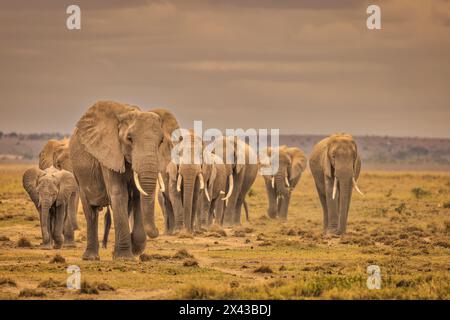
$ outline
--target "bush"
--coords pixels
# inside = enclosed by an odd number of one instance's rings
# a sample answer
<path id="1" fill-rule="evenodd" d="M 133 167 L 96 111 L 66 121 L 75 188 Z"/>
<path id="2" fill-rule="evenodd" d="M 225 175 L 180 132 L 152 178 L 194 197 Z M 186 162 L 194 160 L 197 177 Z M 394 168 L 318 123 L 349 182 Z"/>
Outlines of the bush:
<path id="1" fill-rule="evenodd" d="M 418 199 L 422 198 L 431 194 L 430 192 L 423 189 L 419 187 L 416 187 L 411 190 L 411 191 L 416 198 L 417 199 Z"/>

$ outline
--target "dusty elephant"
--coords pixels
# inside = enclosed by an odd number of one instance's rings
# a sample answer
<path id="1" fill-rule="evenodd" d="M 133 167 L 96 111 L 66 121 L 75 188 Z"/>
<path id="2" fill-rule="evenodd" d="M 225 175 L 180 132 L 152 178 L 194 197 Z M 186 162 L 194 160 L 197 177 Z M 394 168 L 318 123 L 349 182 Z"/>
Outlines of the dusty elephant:
<path id="1" fill-rule="evenodd" d="M 145 248 L 147 235 L 155 238 L 158 234 L 154 219 L 154 198 L 157 180 L 163 190 L 164 185 L 159 173 L 164 158 L 170 158 L 166 145 L 172 131 L 169 124 L 173 119 L 168 115 L 162 117 L 154 112 L 143 112 L 137 107 L 110 101 L 99 101 L 89 108 L 78 122 L 69 144 L 70 157 L 74 174 L 80 188 L 80 196 L 87 223 L 87 246 L 82 259 L 89 260 L 99 259 L 98 228 L 98 210 L 111 204 L 115 233 L 114 259 L 134 259 L 133 255 L 141 254 Z M 134 222 L 130 231 L 129 219 L 131 215 Z"/>
<path id="2" fill-rule="evenodd" d="M 39 168 L 43 170 L 48 168 L 52 166 L 60 170 L 64 170 L 72 172 L 72 166 L 69 158 L 69 154 L 68 149 L 69 139 L 65 138 L 61 140 L 56 140 L 52 139 L 47 142 L 44 146 L 39 155 Z M 70 221 L 72 224 L 74 231 L 79 229 L 77 217 L 79 202 L 79 193 L 77 192 L 72 195 L 69 201 L 70 211 Z"/>
<path id="3" fill-rule="evenodd" d="M 361 168 L 361 161 L 358 152 L 357 145 L 351 136 L 346 134 L 336 134 L 322 140 L 314 146 L 310 159 L 310 168 L 316 185 L 323 211 L 323 226 L 325 234 L 334 235 L 340 235 L 346 232 L 348 213 L 350 205 L 353 186 L 360 193 L 357 183 Z"/>
<path id="4" fill-rule="evenodd" d="M 280 218 L 286 221 L 292 191 L 296 186 L 300 180 L 301 176 L 307 165 L 307 159 L 302 150 L 294 147 L 281 146 L 273 153 L 274 149 L 268 148 L 267 153 L 268 157 L 278 156 L 278 169 L 276 173 L 272 175 L 264 175 L 264 177 L 269 204 L 268 213 L 269 217 L 274 218 Z"/>
<path id="5" fill-rule="evenodd" d="M 62 245 L 67 246 L 75 246 L 73 230 L 70 220 L 70 210 L 74 210 L 69 205 L 72 193 L 77 193 L 78 189 L 73 174 L 65 170 L 58 170 L 52 166 L 44 170 L 34 168 L 26 170 L 23 176 L 23 186 L 29 195 L 39 213 L 40 222 L 43 242 L 42 247 L 47 249 L 51 248 L 53 239 L 55 249 L 61 248 Z"/>
<path id="6" fill-rule="evenodd" d="M 257 154 L 249 145 L 235 136 L 226 136 L 215 140 L 208 149 L 213 149 L 215 154 L 219 156 L 227 164 L 232 164 L 232 173 L 229 177 L 227 190 L 232 190 L 222 199 L 227 201 L 220 223 L 225 226 L 241 225 L 241 216 L 242 206 L 246 210 L 245 198 L 250 189 L 257 177 L 259 167 Z"/>

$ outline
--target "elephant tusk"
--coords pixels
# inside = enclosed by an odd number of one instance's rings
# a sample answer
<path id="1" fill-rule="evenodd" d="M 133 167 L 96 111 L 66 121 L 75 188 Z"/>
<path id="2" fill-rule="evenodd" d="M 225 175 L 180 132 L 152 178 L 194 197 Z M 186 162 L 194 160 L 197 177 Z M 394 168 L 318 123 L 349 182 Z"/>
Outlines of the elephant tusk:
<path id="1" fill-rule="evenodd" d="M 223 195 L 224 194 L 226 193 L 223 191 L 218 192 Z"/>
<path id="2" fill-rule="evenodd" d="M 204 188 L 204 190 L 206 197 L 209 203 L 210 201 L 211 203 L 211 199 L 208 192 L 207 188 Z"/>
<path id="3" fill-rule="evenodd" d="M 141 193 L 147 196 L 149 195 L 142 189 L 142 188 L 140 184 L 138 175 L 134 170 L 133 172 L 134 180 L 137 188 L 139 191 Z"/>
<path id="4" fill-rule="evenodd" d="M 158 173 L 158 181 L 160 189 L 161 192 L 165 192 L 165 186 L 164 181 L 162 177 L 161 173 Z"/>
<path id="5" fill-rule="evenodd" d="M 224 200 L 228 200 L 230 197 L 232 193 L 234 187 L 234 183 L 233 176 L 231 173 L 229 176 L 229 189 L 227 195 L 223 198 L 221 199 Z"/>
<path id="6" fill-rule="evenodd" d="M 272 175 L 271 181 L 271 185 L 274 190 L 275 188 L 275 179 Z"/>
<path id="7" fill-rule="evenodd" d="M 335 176 L 334 181 L 333 188 L 332 199 L 334 200 L 336 196 L 337 188 L 337 179 Z"/>
<path id="8" fill-rule="evenodd" d="M 131 213 L 128 220 L 129 224 L 130 231 L 131 233 L 134 227 L 134 215 L 135 214 Z"/>
<path id="9" fill-rule="evenodd" d="M 200 173 L 199 176 L 200 188 L 201 190 L 205 189 L 205 187 L 204 178 L 202 173 Z"/>
<path id="10" fill-rule="evenodd" d="M 178 192 L 181 192 L 181 188 L 182 178 L 180 174 L 178 174 L 177 182 L 177 186 L 176 187 Z"/>
<path id="11" fill-rule="evenodd" d="M 354 177 L 352 178 L 353 182 L 353 185 L 355 189 L 360 195 L 364 196 L 364 195 L 359 188 Z"/>
<path id="12" fill-rule="evenodd" d="M 285 180 L 285 182 L 287 187 L 290 188 L 290 185 L 288 177 L 286 175 Z"/>

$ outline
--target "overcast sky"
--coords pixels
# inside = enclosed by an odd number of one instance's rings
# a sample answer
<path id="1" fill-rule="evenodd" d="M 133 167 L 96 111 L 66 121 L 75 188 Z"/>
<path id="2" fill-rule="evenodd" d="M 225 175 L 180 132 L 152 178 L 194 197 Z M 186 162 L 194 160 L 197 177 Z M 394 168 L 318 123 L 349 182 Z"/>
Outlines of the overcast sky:
<path id="1" fill-rule="evenodd" d="M 184 127 L 193 127 L 193 120 L 204 120 L 204 127 L 233 128 L 280 128 L 281 133 L 308 133 L 321 134 L 344 131 L 357 135 L 361 134 L 450 137 L 450 0 L 389 0 L 383 1 L 333 0 L 228 0 L 130 1 L 108 0 L 82 1 L 42 0 L 38 1 L 12 0 L 0 2 L 0 130 L 27 132 L 70 132 L 82 113 L 97 100 L 108 99 L 137 105 L 146 110 L 157 106 L 171 109 Z M 66 30 L 66 7 L 71 4 L 79 4 L 82 12 L 82 29 L 77 31 Z M 380 4 L 382 16 L 382 31 L 371 31 L 366 28 L 367 4 Z"/>

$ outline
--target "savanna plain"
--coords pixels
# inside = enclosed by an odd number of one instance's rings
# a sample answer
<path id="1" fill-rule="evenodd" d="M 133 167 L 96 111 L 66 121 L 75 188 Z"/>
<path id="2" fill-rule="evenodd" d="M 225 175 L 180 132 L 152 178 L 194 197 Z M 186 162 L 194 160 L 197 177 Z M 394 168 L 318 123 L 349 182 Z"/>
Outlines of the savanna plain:
<path id="1" fill-rule="evenodd" d="M 214 227 L 195 234 L 164 235 L 163 216 L 157 207 L 157 221 L 161 236 L 149 240 L 144 254 L 133 261 L 112 261 L 113 231 L 107 248 L 100 251 L 101 261 L 83 261 L 81 257 L 86 243 L 86 223 L 80 206 L 78 219 L 81 229 L 76 232 L 77 249 L 43 250 L 39 248 L 41 240 L 38 214 L 23 188 L 21 181 L 23 172 L 33 165 L 17 164 L 0 164 L 0 299 L 450 299 L 450 173 L 362 171 L 358 184 L 366 196 L 354 193 L 349 215 L 347 234 L 341 238 L 322 238 L 322 211 L 311 175 L 307 170 L 293 193 L 287 222 L 272 220 L 266 216 L 267 200 L 263 179 L 258 177 L 247 199 L 250 211 L 250 221 L 243 221 L 242 226 L 233 229 Z M 67 269 L 68 265 L 78 265 L 81 270 L 82 285 L 80 290 L 66 289 Z M 368 265 L 378 265 L 381 270 L 381 289 L 369 290 L 366 284 Z M 103 212 L 99 218 L 101 236 L 103 225 Z"/>

